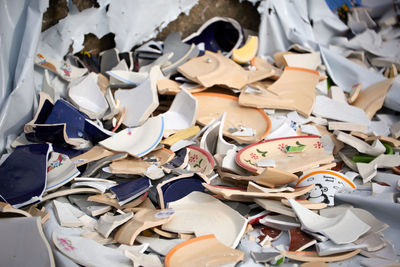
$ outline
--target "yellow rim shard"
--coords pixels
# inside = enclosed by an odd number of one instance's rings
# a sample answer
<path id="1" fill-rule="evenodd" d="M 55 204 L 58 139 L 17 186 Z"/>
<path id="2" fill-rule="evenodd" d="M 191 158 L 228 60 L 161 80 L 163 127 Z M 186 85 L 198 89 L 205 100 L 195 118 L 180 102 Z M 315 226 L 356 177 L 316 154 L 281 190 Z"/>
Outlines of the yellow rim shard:
<path id="1" fill-rule="evenodd" d="M 258 48 L 258 37 L 256 36 L 248 36 L 247 40 L 245 45 L 238 49 L 233 49 L 232 54 L 232 59 L 236 62 L 240 64 L 242 64 L 250 62 L 250 60 L 254 58 L 257 52 Z"/>

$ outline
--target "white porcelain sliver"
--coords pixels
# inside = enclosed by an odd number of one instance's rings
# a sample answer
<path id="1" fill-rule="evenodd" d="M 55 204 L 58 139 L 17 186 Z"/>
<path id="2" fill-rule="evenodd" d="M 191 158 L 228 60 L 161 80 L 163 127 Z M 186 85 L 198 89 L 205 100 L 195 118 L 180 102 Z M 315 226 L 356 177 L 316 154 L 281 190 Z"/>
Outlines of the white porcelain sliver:
<path id="1" fill-rule="evenodd" d="M 197 112 L 197 107 L 198 103 L 197 99 L 190 94 L 190 93 L 185 90 L 181 90 L 175 97 L 173 101 L 169 110 L 165 113 L 163 115 L 165 119 L 165 130 L 179 130 L 188 128 L 191 126 L 193 126 L 196 120 Z"/>
<path id="2" fill-rule="evenodd" d="M 164 131 L 164 119 L 161 115 L 156 117 L 150 118 L 141 126 L 134 128 L 129 128 L 125 129 L 110 137 L 100 142 L 99 144 L 110 150 L 115 151 L 122 152 L 126 152 L 133 156 L 140 157 L 145 155 L 151 152 L 160 142 L 162 138 Z"/>
<path id="3" fill-rule="evenodd" d="M 330 218 L 321 216 L 316 214 L 310 210 L 306 208 L 293 199 L 289 199 L 289 202 L 301 223 L 303 229 L 313 232 L 317 232 L 322 234 L 329 238 L 336 244 L 345 244 L 350 243 L 356 240 L 363 234 L 367 232 L 371 227 L 358 218 L 354 213 L 347 209 L 342 215 L 336 217 Z"/>
<path id="4" fill-rule="evenodd" d="M 138 85 L 145 81 L 148 77 L 148 73 L 141 73 L 128 71 L 120 70 L 111 70 L 113 71 L 109 71 L 105 72 L 110 76 L 110 84 L 117 84 L 117 83 L 133 85 Z"/>
<path id="5" fill-rule="evenodd" d="M 123 109 L 124 106 L 127 110 L 126 115 L 123 121 L 123 124 L 129 127 L 133 127 L 138 126 L 144 123 L 145 121 L 159 105 L 158 94 L 156 84 L 157 80 L 164 78 L 158 65 L 157 66 L 151 69 L 150 72 L 149 77 L 137 87 L 132 89 L 120 89 L 115 92 L 115 98 L 119 100 Z"/>
<path id="6" fill-rule="evenodd" d="M 70 85 L 68 92 L 68 95 L 74 105 L 78 107 L 79 110 L 87 115 L 92 119 L 100 118 L 104 115 L 108 108 L 108 104 L 103 93 L 101 91 L 97 83 L 98 79 L 97 74 L 92 72 L 78 81 Z"/>

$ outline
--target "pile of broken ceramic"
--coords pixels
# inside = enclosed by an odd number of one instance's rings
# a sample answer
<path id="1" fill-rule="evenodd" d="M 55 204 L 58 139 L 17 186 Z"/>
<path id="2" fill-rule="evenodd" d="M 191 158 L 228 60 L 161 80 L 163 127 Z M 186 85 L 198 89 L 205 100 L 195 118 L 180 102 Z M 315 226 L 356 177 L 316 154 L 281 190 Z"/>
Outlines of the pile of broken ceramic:
<path id="1" fill-rule="evenodd" d="M 169 35 L 164 42 L 151 41 L 130 52 L 120 53 L 115 49 L 104 51 L 100 56 L 100 63 L 87 51 L 68 58 L 68 62 L 58 62 L 49 55 L 37 54 L 35 64 L 44 69 L 44 86 L 35 117 L 25 125 L 24 132 L 12 144 L 13 151 L 2 159 L 0 184 L 1 214 L 0 227 L 7 237 L 2 239 L 2 255 L 17 255 L 22 262 L 28 258 L 32 266 L 71 266 L 163 266 L 232 266 L 241 261 L 243 266 L 263 264 L 293 264 L 301 262 L 317 262 L 315 266 L 324 266 L 325 262 L 344 261 L 361 253 L 361 264 L 368 266 L 390 265 L 398 260 L 393 246 L 382 233 L 389 226 L 366 209 L 335 203 L 339 201 L 357 204 L 360 197 L 379 209 L 379 203 L 398 205 L 399 176 L 390 174 L 391 168 L 399 175 L 400 117 L 390 110 L 381 110 L 386 95 L 397 73 L 397 65 L 383 65 L 388 78 L 365 88 L 360 84 L 355 84 L 347 95 L 340 86 L 328 86 L 326 68 L 322 63 L 320 53 L 296 45 L 289 51 L 274 53 L 274 63 L 257 56 L 258 36 L 250 36 L 245 40 L 242 27 L 236 21 L 226 18 L 214 18 L 184 40 L 177 33 Z M 363 53 L 352 53 L 349 57 L 364 65 Z M 67 84 L 66 94 L 60 84 Z M 373 67 L 382 67 L 372 60 Z M 52 72 L 59 77 L 51 79 Z"/>

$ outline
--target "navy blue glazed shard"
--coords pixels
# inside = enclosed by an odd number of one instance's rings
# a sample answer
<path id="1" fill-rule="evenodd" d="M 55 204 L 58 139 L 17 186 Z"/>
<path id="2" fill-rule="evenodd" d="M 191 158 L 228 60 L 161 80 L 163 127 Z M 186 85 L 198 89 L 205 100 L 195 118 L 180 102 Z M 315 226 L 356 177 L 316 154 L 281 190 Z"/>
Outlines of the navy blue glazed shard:
<path id="1" fill-rule="evenodd" d="M 85 123 L 85 132 L 87 135 L 90 141 L 95 144 L 112 136 L 114 133 L 103 128 L 101 128 L 90 120 L 86 118 Z"/>
<path id="2" fill-rule="evenodd" d="M 56 145 L 53 145 L 53 151 L 58 153 L 67 155 L 70 159 L 80 155 L 88 151 L 89 149 L 90 148 L 82 149 L 74 149 L 69 147 L 65 147 Z"/>
<path id="3" fill-rule="evenodd" d="M 205 182 L 203 178 L 198 175 L 199 174 L 194 173 L 193 176 L 187 177 L 169 182 L 161 186 L 161 190 L 163 195 L 164 207 L 167 207 L 167 203 L 178 200 L 186 196 L 192 192 L 195 191 L 205 192 L 205 189 L 202 184 Z"/>
<path id="4" fill-rule="evenodd" d="M 87 118 L 84 114 L 80 112 L 71 104 L 63 99 L 59 99 L 55 104 L 51 113 L 46 119 L 45 124 L 55 124 L 66 123 L 66 133 L 69 138 L 79 138 L 88 139 L 87 135 L 85 132 L 85 119 Z"/>
<path id="5" fill-rule="evenodd" d="M 47 171 L 47 161 L 49 153 L 52 150 L 50 145 L 46 144 L 33 144 L 29 145 L 18 146 L 3 163 L 0 167 L 0 199 L 16 208 L 22 207 L 35 202 L 39 201 L 46 187 Z"/>
<path id="6" fill-rule="evenodd" d="M 42 142 L 40 141 L 48 142 L 61 145 L 66 143 L 65 139 L 66 135 L 65 130 L 65 124 L 48 125 L 42 124 L 37 124 L 39 125 L 35 125 L 35 131 L 30 133 L 26 133 L 26 137 L 29 141 L 34 142 Z"/>
<path id="7" fill-rule="evenodd" d="M 230 18 L 216 17 L 209 20 L 203 24 L 197 32 L 187 37 L 184 41 L 188 44 L 195 44 L 197 45 L 203 43 L 205 50 L 211 51 L 216 53 L 220 51 L 224 54 L 231 53 L 232 49 L 239 48 L 244 41 L 243 34 L 243 30 L 241 26 L 237 21 Z"/>
<path id="8" fill-rule="evenodd" d="M 182 167 L 188 154 L 188 150 L 187 148 L 183 148 L 176 152 L 175 153 L 175 158 L 171 161 L 165 164 L 164 167 L 168 168 L 169 169 L 174 169 Z"/>
<path id="9" fill-rule="evenodd" d="M 151 186 L 151 182 L 149 178 L 147 177 L 144 177 L 127 182 L 118 185 L 110 188 L 110 189 L 116 196 L 118 200 L 119 205 L 123 205 L 138 197 L 147 191 L 148 191 Z"/>

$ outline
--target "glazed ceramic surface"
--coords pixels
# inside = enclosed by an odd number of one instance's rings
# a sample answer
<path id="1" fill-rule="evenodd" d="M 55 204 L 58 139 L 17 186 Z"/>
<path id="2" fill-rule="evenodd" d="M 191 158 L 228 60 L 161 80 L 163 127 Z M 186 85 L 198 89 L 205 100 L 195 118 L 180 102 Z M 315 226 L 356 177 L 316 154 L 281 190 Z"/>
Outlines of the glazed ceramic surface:
<path id="1" fill-rule="evenodd" d="M 207 178 L 201 176 L 196 173 L 193 174 L 183 175 L 175 177 L 168 179 L 161 183 L 157 185 L 157 189 L 159 200 L 159 204 L 161 208 L 165 208 L 170 202 L 176 201 L 186 196 L 192 192 L 197 191 L 204 192 L 204 188 L 202 183 L 209 182 Z"/>
<path id="2" fill-rule="evenodd" d="M 40 221 L 40 217 L 32 217 L 28 218 L 22 217 L 24 218 L 2 218 L 0 221 L 0 230 L 2 237 L 0 241 L 0 250 L 1 266 L 30 266 L 53 267 L 56 265 L 55 264 L 52 251 L 48 242 L 43 232 L 42 226 Z"/>
<path id="3" fill-rule="evenodd" d="M 76 168 L 74 163 L 70 160 L 68 156 L 60 153 L 53 152 L 48 163 L 47 170 L 47 178 L 46 191 L 54 190 L 69 182 L 80 174 L 79 170 Z"/>
<path id="4" fill-rule="evenodd" d="M 184 266 L 190 267 L 205 266 L 216 267 L 226 265 L 232 266 L 244 259 L 244 252 L 230 248 L 225 245 L 216 239 L 214 235 L 206 235 L 191 239 L 180 244 L 173 248 L 167 255 L 165 259 L 165 267 Z"/>
<path id="5" fill-rule="evenodd" d="M 220 201 L 209 195 L 201 192 L 194 191 L 185 197 L 176 201 L 169 203 L 168 207 L 175 210 L 175 215 L 170 222 L 162 225 L 162 229 L 165 230 L 180 233 L 195 233 L 196 236 L 200 236 L 208 234 L 214 234 L 218 240 L 228 247 L 236 247 L 244 233 L 248 221 L 236 211 L 231 208 Z"/>
<path id="6" fill-rule="evenodd" d="M 47 178 L 47 161 L 48 155 L 51 150 L 51 146 L 47 144 L 34 144 L 30 145 L 18 146 L 3 163 L 0 167 L 0 173 L 2 174 L 0 178 L 0 195 L 1 199 L 16 208 L 38 201 L 45 190 Z"/>
<path id="7" fill-rule="evenodd" d="M 254 173 L 261 173 L 264 169 L 257 166 L 257 162 L 264 160 L 274 160 L 277 169 L 293 173 L 313 167 L 319 164 L 329 163 L 334 159 L 332 155 L 326 152 L 323 147 L 319 137 L 315 136 L 300 136 L 294 137 L 273 139 L 250 145 L 239 151 L 236 156 L 236 162 L 242 167 Z M 304 146 L 305 148 L 302 152 L 292 153 L 287 153 L 285 149 L 289 146 L 293 147 Z"/>
<path id="8" fill-rule="evenodd" d="M 119 204 L 122 205 L 125 203 L 129 202 L 129 201 L 138 197 L 148 190 L 151 186 L 151 184 L 150 179 L 146 177 L 142 177 L 142 178 L 137 179 L 126 182 L 110 188 L 111 191 L 115 194 L 116 194 Z"/>
<path id="9" fill-rule="evenodd" d="M 79 68 L 75 67 L 64 61 L 58 61 L 47 56 L 42 54 L 38 53 L 35 58 L 35 64 L 39 66 L 49 70 L 58 75 L 62 78 L 67 81 L 71 81 L 80 77 L 87 73 L 88 70 L 85 68 Z"/>
<path id="10" fill-rule="evenodd" d="M 128 128 L 123 130 L 119 132 L 113 136 L 100 142 L 101 145 L 110 150 L 122 152 L 128 152 L 130 155 L 140 157 L 145 155 L 151 152 L 160 142 L 162 138 L 164 130 L 164 119 L 161 115 L 153 118 L 149 118 L 143 125 L 135 128 Z"/>
<path id="11" fill-rule="evenodd" d="M 189 161 L 190 169 L 191 171 L 203 173 L 203 174 L 208 175 L 213 171 L 215 164 L 214 160 L 211 154 L 203 149 L 199 147 L 195 146 L 188 146 L 189 150 L 190 148 L 189 155 Z"/>
<path id="12" fill-rule="evenodd" d="M 197 98 L 199 108 L 197 116 L 197 122 L 202 125 L 206 125 L 213 119 L 217 119 L 225 112 L 227 113 L 224 125 L 223 132 L 224 135 L 237 141 L 240 143 L 244 143 L 255 142 L 254 138 L 261 140 L 267 136 L 271 128 L 271 122 L 269 118 L 263 110 L 240 106 L 238 102 L 238 98 L 233 96 L 215 93 L 197 93 L 193 95 Z M 255 137 L 247 137 L 233 136 L 229 129 L 234 128 L 238 129 L 241 127 L 252 128 L 255 133 Z"/>
<path id="13" fill-rule="evenodd" d="M 313 202 L 321 203 L 325 203 L 330 206 L 334 206 L 334 196 L 336 192 L 344 187 L 350 190 L 356 189 L 356 185 L 347 177 L 341 173 L 329 170 L 322 171 L 317 171 L 305 174 L 298 180 L 296 186 L 306 186 L 311 184 L 315 184 L 315 188 L 306 194 L 306 199 Z"/>

